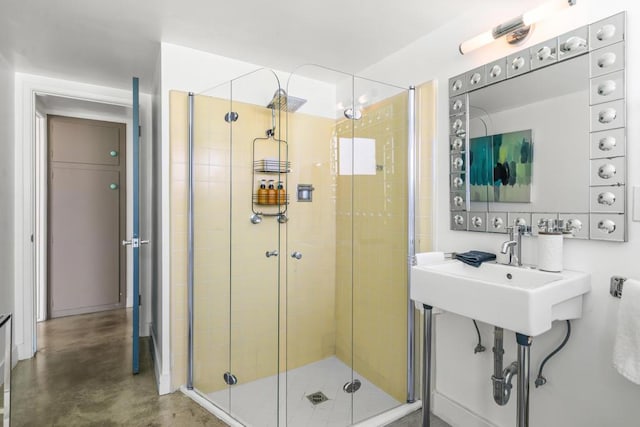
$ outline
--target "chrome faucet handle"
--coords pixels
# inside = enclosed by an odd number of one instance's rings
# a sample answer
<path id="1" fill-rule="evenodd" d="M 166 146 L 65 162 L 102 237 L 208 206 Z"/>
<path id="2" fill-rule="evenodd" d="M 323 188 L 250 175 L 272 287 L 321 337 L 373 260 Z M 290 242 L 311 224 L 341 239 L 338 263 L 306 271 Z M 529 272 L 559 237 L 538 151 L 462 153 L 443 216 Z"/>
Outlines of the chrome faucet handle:
<path id="1" fill-rule="evenodd" d="M 524 235 L 529 236 L 532 234 L 532 227 L 528 225 L 518 225 L 517 228 L 518 229 L 518 233 L 522 236 Z"/>

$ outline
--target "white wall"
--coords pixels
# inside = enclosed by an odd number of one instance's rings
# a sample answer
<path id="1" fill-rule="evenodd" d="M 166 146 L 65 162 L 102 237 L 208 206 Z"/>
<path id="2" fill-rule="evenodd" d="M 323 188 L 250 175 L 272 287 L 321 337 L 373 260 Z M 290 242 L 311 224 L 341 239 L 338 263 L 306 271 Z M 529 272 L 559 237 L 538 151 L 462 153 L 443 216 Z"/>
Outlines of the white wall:
<path id="1" fill-rule="evenodd" d="M 14 146 L 13 142 L 14 128 L 14 74 L 13 70 L 4 57 L 0 54 L 0 150 L 2 154 L 0 158 L 0 200 L 3 206 L 0 210 L 0 313 L 9 313 L 14 312 L 14 299 L 13 295 L 14 279 L 14 267 L 13 242 L 14 214 L 13 209 L 6 207 L 11 205 L 14 195 Z M 0 383 L 3 382 L 4 353 L 5 352 L 3 332 L 0 336 Z"/>
<path id="2" fill-rule="evenodd" d="M 164 289 L 162 284 L 166 282 L 163 277 L 163 251 L 162 230 L 164 217 L 162 210 L 163 202 L 162 189 L 163 175 L 169 175 L 162 173 L 162 134 L 161 81 L 161 53 L 158 54 L 153 84 L 152 103 L 152 177 L 151 194 L 152 216 L 151 247 L 152 251 L 151 272 L 151 315 L 152 321 L 150 333 L 152 341 L 156 379 L 160 395 L 171 392 L 170 383 L 169 338 L 165 334 L 169 329 L 169 324 L 164 324 L 165 303 L 168 304 L 167 298 L 163 296 Z"/>
<path id="3" fill-rule="evenodd" d="M 564 268 L 591 272 L 592 290 L 585 300 L 583 318 L 573 322 L 573 335 L 566 348 L 547 364 L 544 372 L 549 382 L 544 387 L 531 389 L 531 425 L 543 426 L 589 427 L 638 425 L 640 417 L 640 386 L 628 382 L 612 368 L 611 356 L 619 301 L 608 294 L 609 278 L 614 274 L 640 278 L 640 264 L 636 261 L 640 250 L 640 223 L 629 221 L 629 243 L 617 243 L 572 240 L 565 243 Z M 527 10 L 542 2 L 538 0 L 496 1 L 479 3 L 460 17 L 359 74 L 407 85 L 436 79 L 439 89 L 437 111 L 436 175 L 446 177 L 448 173 L 448 78 L 541 41 L 624 10 L 628 11 L 627 34 L 627 110 L 628 164 L 632 166 L 640 161 L 639 137 L 640 86 L 634 78 L 640 71 L 640 3 L 629 0 L 579 0 L 576 5 L 539 24 L 528 42 L 512 49 L 501 40 L 463 57 L 457 52 L 459 43 Z M 491 327 L 483 324 L 481 329 L 488 352 L 473 355 L 475 332 L 470 320 L 446 313 L 437 317 L 435 412 L 455 426 L 515 426 L 515 398 L 505 407 L 498 407 L 492 400 L 490 377 L 492 373 Z M 439 178 L 436 182 L 435 235 L 435 248 L 446 251 L 478 249 L 496 252 L 504 236 L 449 231 L 448 180 Z M 531 352 L 532 371 L 536 370 L 543 357 L 561 341 L 565 327 L 558 323 L 553 330 L 535 339 Z M 628 190 L 640 184 L 640 168 L 629 167 Z M 533 259 L 535 240 L 526 239 L 523 245 L 525 262 Z M 507 341 L 505 363 L 516 359 L 515 345 L 509 333 Z"/>

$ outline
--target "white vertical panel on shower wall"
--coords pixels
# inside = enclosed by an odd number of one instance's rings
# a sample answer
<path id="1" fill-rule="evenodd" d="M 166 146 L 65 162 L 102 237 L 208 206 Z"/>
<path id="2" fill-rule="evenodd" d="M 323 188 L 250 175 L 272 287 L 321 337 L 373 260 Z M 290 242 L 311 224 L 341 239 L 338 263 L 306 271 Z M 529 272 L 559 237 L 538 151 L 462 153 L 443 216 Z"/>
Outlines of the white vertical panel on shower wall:
<path id="1" fill-rule="evenodd" d="M 627 261 L 640 252 L 640 222 L 628 222 L 629 243 L 571 240 L 565 241 L 564 268 L 591 272 L 592 290 L 585 299 L 582 319 L 573 322 L 573 332 L 568 346 L 545 366 L 545 373 L 548 383 L 543 387 L 531 389 L 531 425 L 575 427 L 626 426 L 636 425 L 640 415 L 640 388 L 618 375 L 612 367 L 612 348 L 619 301 L 608 294 L 609 277 L 617 274 L 629 277 L 640 277 L 640 265 Z M 447 176 L 449 159 L 448 138 L 448 94 L 446 87 L 449 78 L 578 27 L 627 10 L 627 98 L 627 141 L 640 139 L 640 92 L 638 82 L 632 78 L 640 72 L 640 3 L 621 0 L 600 1 L 582 0 L 537 25 L 530 38 L 522 45 L 510 48 L 502 39 L 462 57 L 457 50 L 459 43 L 540 4 L 537 0 L 513 2 L 497 0 L 489 7 L 480 2 L 461 12 L 459 18 L 449 22 L 400 51 L 358 74 L 407 85 L 436 79 L 440 88 L 437 102 L 438 122 L 435 168 L 437 176 Z M 494 425 L 506 427 L 515 425 L 516 398 L 503 408 L 494 404 L 491 394 L 490 378 L 492 366 L 490 351 L 474 354 L 475 332 L 469 319 L 449 314 L 437 316 L 436 392 L 435 413 L 455 425 Z M 436 180 L 435 249 L 443 251 L 478 249 L 496 252 L 504 239 L 502 235 L 449 231 L 449 186 L 446 179 Z M 565 327 L 559 323 L 549 332 L 534 339 L 531 355 L 532 376 L 542 360 L 562 339 Z M 536 264 L 536 240 L 525 237 L 523 244 L 524 262 Z M 505 361 L 516 360 L 515 340 L 507 333 Z M 640 169 L 628 168 L 628 188 L 640 185 Z M 636 144 L 628 144 L 629 165 L 639 162 L 640 150 Z M 489 341 L 492 335 L 490 325 L 480 325 L 484 340 Z"/>

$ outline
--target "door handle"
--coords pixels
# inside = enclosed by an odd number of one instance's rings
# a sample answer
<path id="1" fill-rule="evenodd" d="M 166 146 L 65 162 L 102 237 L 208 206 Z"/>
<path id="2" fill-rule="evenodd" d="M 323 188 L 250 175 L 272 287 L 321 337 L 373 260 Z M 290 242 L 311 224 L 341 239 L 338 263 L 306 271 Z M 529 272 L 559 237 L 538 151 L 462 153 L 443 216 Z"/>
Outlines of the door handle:
<path id="1" fill-rule="evenodd" d="M 274 251 L 266 251 L 265 255 L 266 255 L 267 258 L 274 256 L 278 256 L 278 251 L 276 250 L 272 250 Z"/>
<path id="2" fill-rule="evenodd" d="M 121 244 L 123 245 L 121 246 L 131 246 L 135 248 L 139 248 L 141 244 L 149 244 L 150 240 L 141 240 L 138 238 L 133 238 L 130 240 L 122 240 Z"/>
<path id="3" fill-rule="evenodd" d="M 300 260 L 302 257 L 302 253 L 297 251 L 295 251 L 291 253 L 291 257 L 295 259 Z"/>

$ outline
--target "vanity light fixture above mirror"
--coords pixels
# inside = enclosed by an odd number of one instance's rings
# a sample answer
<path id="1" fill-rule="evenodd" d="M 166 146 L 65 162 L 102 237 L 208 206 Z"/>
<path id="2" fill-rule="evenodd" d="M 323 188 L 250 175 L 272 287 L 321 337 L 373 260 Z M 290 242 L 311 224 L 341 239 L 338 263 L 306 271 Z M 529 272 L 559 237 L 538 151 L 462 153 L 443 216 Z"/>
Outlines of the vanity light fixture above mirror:
<path id="1" fill-rule="evenodd" d="M 534 24 L 541 21 L 555 12 L 566 7 L 575 5 L 577 0 L 551 0 L 517 17 L 498 25 L 487 31 L 460 44 L 459 49 L 460 53 L 464 55 L 471 51 L 488 44 L 504 36 L 509 44 L 517 44 L 524 40 L 530 33 Z"/>

